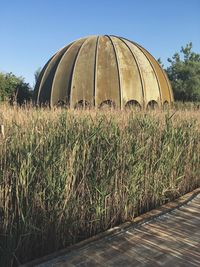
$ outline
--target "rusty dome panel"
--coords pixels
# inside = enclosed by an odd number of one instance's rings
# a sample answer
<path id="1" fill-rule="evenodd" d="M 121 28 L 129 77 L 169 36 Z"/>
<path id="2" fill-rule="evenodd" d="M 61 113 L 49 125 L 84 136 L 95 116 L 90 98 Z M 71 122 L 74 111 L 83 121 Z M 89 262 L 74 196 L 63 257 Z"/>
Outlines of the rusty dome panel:
<path id="1" fill-rule="evenodd" d="M 78 52 L 81 46 L 84 42 L 87 39 L 80 39 L 72 44 L 62 57 L 57 67 L 54 78 L 51 91 L 51 106 L 57 105 L 59 101 L 62 101 L 68 104 L 69 100 L 70 92 L 70 87 L 71 83 L 70 83 L 74 65 L 75 60 Z"/>
<path id="2" fill-rule="evenodd" d="M 75 105 L 79 102 L 83 100 L 87 102 L 90 106 L 94 106 L 94 77 L 95 73 L 94 69 L 95 63 L 95 58 L 97 42 L 97 38 L 96 36 L 92 36 L 87 39 L 82 46 L 77 57 L 73 73 L 71 87 L 71 96 L 70 103 L 71 107 L 75 107 Z"/>
<path id="3" fill-rule="evenodd" d="M 110 100 L 114 103 L 116 107 L 120 108 L 120 96 L 119 77 L 118 73 L 117 64 L 114 48 L 111 41 L 110 40 L 107 36 L 100 36 L 99 38 L 97 50 L 96 70 L 95 99 L 95 104 L 97 107 L 101 105 L 104 101 Z"/>
<path id="4" fill-rule="evenodd" d="M 121 91 L 121 95 L 122 107 L 124 107 L 129 101 L 134 100 L 138 102 L 141 106 L 143 105 L 143 101 L 142 84 L 138 67 L 131 51 L 127 45 L 124 41 L 116 37 L 112 36 L 111 39 L 112 39 L 115 46 L 119 68 L 119 72 Z"/>

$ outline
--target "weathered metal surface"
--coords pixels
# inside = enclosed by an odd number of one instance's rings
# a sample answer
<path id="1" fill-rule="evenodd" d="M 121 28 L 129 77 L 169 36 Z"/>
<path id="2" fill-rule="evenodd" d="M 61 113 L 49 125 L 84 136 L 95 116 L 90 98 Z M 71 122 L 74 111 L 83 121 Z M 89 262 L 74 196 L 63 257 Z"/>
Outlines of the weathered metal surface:
<path id="1" fill-rule="evenodd" d="M 52 84 L 54 75 L 57 67 L 63 55 L 70 45 L 69 45 L 65 47 L 64 48 L 54 55 L 47 65 L 43 75 L 40 83 L 38 92 L 37 101 L 38 102 L 43 104 L 47 102 L 48 104 L 50 101 L 52 89 Z"/>
<path id="2" fill-rule="evenodd" d="M 60 61 L 56 70 L 54 78 L 52 87 L 51 100 L 51 106 L 57 105 L 56 104 L 60 101 L 62 101 L 66 103 L 69 102 L 70 92 L 70 87 L 71 83 L 70 83 L 73 72 L 74 63 L 78 52 L 85 39 L 81 39 L 73 43 L 65 52 Z"/>
<path id="3" fill-rule="evenodd" d="M 39 89 L 41 88 L 41 82 L 44 74 L 49 63 L 54 56 L 53 55 L 50 59 L 45 65 L 41 71 L 37 80 L 34 90 L 33 99 L 35 103 L 39 102 L 39 97 L 40 93 Z"/>
<path id="4" fill-rule="evenodd" d="M 158 81 L 160 85 L 161 89 L 161 98 L 162 104 L 166 102 L 170 103 L 172 99 L 171 100 L 170 89 L 169 85 L 170 86 L 166 80 L 166 78 L 162 69 L 158 62 L 155 59 L 147 50 L 140 46 L 140 48 L 146 56 L 150 61 L 153 66 L 155 72 L 158 78 Z"/>
<path id="5" fill-rule="evenodd" d="M 120 38 L 116 36 L 108 36 L 92 36 L 80 39 L 63 48 L 54 55 L 44 67 L 36 84 L 34 93 L 37 104 L 42 104 L 47 102 L 51 107 L 61 102 L 67 104 L 72 108 L 76 107 L 78 103 L 86 103 L 91 106 L 100 107 L 102 103 L 113 104 L 115 107 L 123 109 L 128 104 L 137 104 L 145 108 L 150 102 L 162 106 L 165 102 L 169 103 L 173 102 L 173 95 L 170 83 L 164 71 L 158 63 L 149 52 L 139 45 L 124 38 Z"/>
<path id="6" fill-rule="evenodd" d="M 160 103 L 160 98 L 159 87 L 158 83 L 156 79 L 155 73 L 150 63 L 147 58 L 136 45 L 133 45 L 130 41 L 126 40 L 125 41 L 128 45 L 132 51 L 138 62 L 142 75 L 144 83 L 145 98 L 144 101 L 147 105 L 151 100 L 155 100 L 159 105 Z"/>
<path id="7" fill-rule="evenodd" d="M 100 36 L 97 51 L 96 73 L 96 87 L 95 91 L 96 107 L 100 106 L 103 101 L 109 100 L 113 101 L 116 106 L 116 107 L 120 108 L 119 78 L 118 75 L 117 64 L 113 46 L 108 37 L 104 36 Z"/>
<path id="8" fill-rule="evenodd" d="M 94 77 L 95 71 L 94 73 L 95 55 L 97 36 L 92 36 L 94 37 L 89 37 L 82 46 L 77 57 L 76 62 L 74 68 L 71 86 L 71 97 L 70 104 L 72 108 L 74 108 L 76 104 L 83 100 L 90 104 L 91 105 L 93 105 L 94 99 L 93 93 L 94 83 Z"/>
<path id="9" fill-rule="evenodd" d="M 170 97 L 171 103 L 175 102 L 174 101 L 174 97 L 171 85 L 167 76 L 166 72 L 162 69 L 162 71 L 165 77 L 166 81 L 168 85 Z"/>
<path id="10" fill-rule="evenodd" d="M 117 56 L 119 65 L 119 72 L 121 84 L 121 92 L 122 104 L 122 108 L 124 108 L 128 101 L 135 100 L 142 106 L 143 100 L 142 88 L 142 84 L 139 75 L 139 71 L 136 65 L 136 61 L 132 55 L 131 50 L 127 48 L 126 44 L 122 42 L 119 38 L 115 37 L 111 37 L 115 46 Z"/>

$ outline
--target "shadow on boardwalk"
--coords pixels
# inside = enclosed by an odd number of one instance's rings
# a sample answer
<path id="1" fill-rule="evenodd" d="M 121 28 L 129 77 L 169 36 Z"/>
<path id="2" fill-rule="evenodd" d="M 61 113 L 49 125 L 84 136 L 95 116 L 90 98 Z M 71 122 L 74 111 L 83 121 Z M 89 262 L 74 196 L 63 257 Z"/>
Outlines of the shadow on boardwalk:
<path id="1" fill-rule="evenodd" d="M 194 199 L 185 205 L 152 221 L 143 224 L 136 228 L 131 226 L 123 230 L 119 233 L 110 235 L 65 254 L 52 260 L 36 265 L 39 267 L 48 267 L 52 266 L 61 267 L 67 266 L 71 267 L 76 266 L 80 267 L 85 266 L 150 266 L 154 267 L 159 266 L 167 266 L 171 267 L 178 266 L 200 266 L 200 193 Z"/>

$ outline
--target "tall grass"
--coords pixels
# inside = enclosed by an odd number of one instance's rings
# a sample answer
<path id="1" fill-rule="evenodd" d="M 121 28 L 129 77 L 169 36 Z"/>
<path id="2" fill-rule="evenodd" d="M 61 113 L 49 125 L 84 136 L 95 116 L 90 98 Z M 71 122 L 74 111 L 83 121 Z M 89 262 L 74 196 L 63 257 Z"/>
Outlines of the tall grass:
<path id="1" fill-rule="evenodd" d="M 5 130 L 4 136 L 0 135 L 0 266 L 15 266 L 40 256 L 50 253 L 93 235 L 123 222 L 131 219 L 140 214 L 177 197 L 195 188 L 200 186 L 200 148 L 199 111 L 192 110 L 176 111 L 170 110 L 165 112 L 157 111 L 141 113 L 113 111 L 70 111 L 59 109 L 54 110 L 29 108 L 24 109 L 0 106 L 1 120 Z"/>

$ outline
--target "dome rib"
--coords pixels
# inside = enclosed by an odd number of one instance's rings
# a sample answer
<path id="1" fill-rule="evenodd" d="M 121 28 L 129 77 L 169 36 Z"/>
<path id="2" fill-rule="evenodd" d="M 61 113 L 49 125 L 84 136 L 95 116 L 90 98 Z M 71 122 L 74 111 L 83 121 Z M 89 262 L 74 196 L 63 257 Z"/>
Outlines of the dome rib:
<path id="1" fill-rule="evenodd" d="M 93 105 L 94 91 L 94 75 L 95 53 L 97 37 L 97 36 L 91 36 L 86 39 L 81 48 L 74 67 L 73 77 L 71 87 L 72 87 L 71 102 L 72 106 L 78 105 L 78 102 L 85 103 L 87 102 L 88 105 Z"/>
<path id="2" fill-rule="evenodd" d="M 119 83 L 117 67 L 115 54 L 113 46 L 108 36 L 100 36 L 99 41 L 97 57 L 97 61 L 96 82 L 96 92 L 95 96 L 96 100 L 96 105 L 97 107 L 102 106 L 107 103 L 107 104 L 110 103 L 118 108 L 120 107 Z"/>
<path id="3" fill-rule="evenodd" d="M 139 64 L 136 57 L 135 56 L 133 52 L 128 44 L 128 43 L 125 42 L 124 39 L 127 40 L 124 38 L 115 36 L 118 38 L 124 43 L 131 53 L 132 56 L 136 63 L 136 64 L 140 78 L 142 91 L 143 98 L 143 102 L 142 105 L 144 105 L 145 93 L 144 84 L 144 80 L 141 70 L 139 66 Z"/>
<path id="4" fill-rule="evenodd" d="M 52 87 L 50 99 L 51 106 L 53 105 L 53 101 L 52 100 L 55 88 L 55 83 L 58 73 L 59 70 L 62 64 L 63 60 L 63 59 L 65 56 L 73 46 L 74 43 L 72 43 L 72 44 L 63 54 L 56 69 L 53 80 L 52 85 Z"/>
<path id="5" fill-rule="evenodd" d="M 72 43 L 71 44 L 70 46 L 63 54 L 56 69 L 54 77 L 52 84 L 51 97 L 50 102 L 51 100 L 51 106 L 58 103 L 58 101 L 63 100 L 65 100 L 62 102 L 69 102 L 70 96 L 70 92 L 71 78 L 73 70 L 73 65 L 71 64 L 70 63 L 75 61 L 76 56 L 80 48 L 79 46 L 79 42 L 81 46 L 86 39 L 84 38 Z M 65 75 L 63 75 L 63 72 L 65 72 Z M 77 46 L 77 50 L 76 52 L 76 48 Z M 55 95 L 57 92 L 57 96 Z"/>
<path id="6" fill-rule="evenodd" d="M 123 100 L 122 95 L 121 81 L 119 67 L 119 63 L 116 50 L 115 45 L 111 37 L 112 36 L 106 35 L 109 39 L 113 47 L 114 52 L 116 61 L 117 70 L 118 74 L 119 90 L 120 107 L 122 110 L 122 98 Z"/>
<path id="7" fill-rule="evenodd" d="M 86 38 L 80 46 L 80 48 L 79 48 L 77 53 L 75 57 L 74 64 L 73 64 L 71 77 L 70 84 L 70 88 L 69 92 L 70 98 L 69 96 L 70 101 L 69 105 L 71 108 L 72 102 L 72 98 L 73 90 L 72 86 L 73 84 L 74 72 L 76 64 L 76 63 L 81 52 L 81 50 L 83 46 L 89 38 Z"/>
<path id="8" fill-rule="evenodd" d="M 142 52 L 149 62 L 153 70 L 158 84 L 160 99 L 160 105 L 162 105 L 162 97 L 161 88 L 157 73 L 151 61 L 147 55 L 146 54 L 137 43 L 131 41 L 131 43 L 132 43 L 137 47 L 139 48 L 141 52 Z"/>
<path id="9" fill-rule="evenodd" d="M 53 55 L 43 68 L 41 72 L 40 71 L 40 75 L 38 81 L 37 81 L 35 90 L 37 90 L 37 94 L 36 101 L 37 105 L 39 102 L 40 94 L 44 78 L 44 76 L 49 65 L 51 61 L 55 56 L 57 53 L 54 55 Z M 38 84 L 38 89 L 37 87 Z"/>
<path id="10" fill-rule="evenodd" d="M 131 41 L 125 38 L 124 37 L 125 42 L 127 42 L 130 47 L 130 48 L 138 61 L 139 67 L 140 67 L 144 83 L 144 95 L 145 95 L 144 99 L 145 105 L 149 103 L 152 100 L 156 101 L 156 103 L 160 102 L 160 96 L 159 87 L 154 70 L 151 65 L 148 59 L 145 54 L 141 51 L 139 47 L 138 47 Z"/>
<path id="11" fill-rule="evenodd" d="M 55 73 L 56 70 L 62 56 L 65 52 L 71 45 L 72 43 L 66 46 L 58 52 L 50 59 L 49 63 L 46 68 L 45 70 L 42 78 L 41 81 L 38 94 L 37 102 L 40 101 L 41 95 L 43 90 L 44 92 L 45 90 L 45 84 L 47 89 L 45 93 L 49 92 L 47 93 L 49 94 L 45 97 L 50 96 L 51 98 L 51 90 L 50 92 L 48 91 L 52 89 L 51 88 L 52 84 Z M 41 99 L 41 103 L 45 104 L 45 102 L 48 102 Z M 48 82 L 51 83 L 49 86 Z"/>
<path id="12" fill-rule="evenodd" d="M 146 54 L 150 57 L 148 58 L 152 58 L 155 62 L 155 63 L 158 67 L 163 76 L 163 77 L 166 82 L 168 89 L 169 94 L 170 102 L 173 101 L 173 95 L 171 90 L 171 86 L 165 73 L 165 72 L 157 61 L 145 48 L 138 44 L 137 44 L 142 50 L 146 52 Z M 157 72 L 158 78 L 159 76 Z"/>
<path id="13" fill-rule="evenodd" d="M 161 68 L 161 70 L 164 76 L 166 82 L 168 86 L 168 87 L 170 98 L 171 103 L 173 100 L 174 102 L 173 95 L 171 85 L 164 70 Z"/>
<path id="14" fill-rule="evenodd" d="M 39 90 L 41 82 L 42 79 L 45 71 L 49 63 L 53 57 L 54 55 L 48 60 L 48 61 L 40 72 L 39 76 L 36 83 L 34 93 L 34 100 L 35 104 L 38 104 L 39 98 L 38 100 L 39 96 Z"/>
<path id="15" fill-rule="evenodd" d="M 93 95 L 94 99 L 93 100 L 94 108 L 96 105 L 96 80 L 97 66 L 98 50 L 99 40 L 99 36 L 97 36 L 96 45 L 95 52 L 94 67 L 94 80 Z"/>

